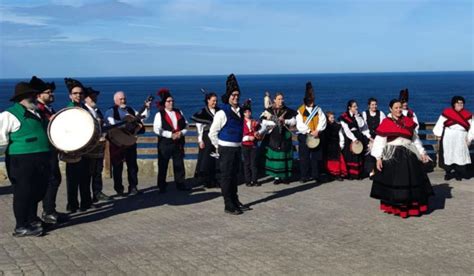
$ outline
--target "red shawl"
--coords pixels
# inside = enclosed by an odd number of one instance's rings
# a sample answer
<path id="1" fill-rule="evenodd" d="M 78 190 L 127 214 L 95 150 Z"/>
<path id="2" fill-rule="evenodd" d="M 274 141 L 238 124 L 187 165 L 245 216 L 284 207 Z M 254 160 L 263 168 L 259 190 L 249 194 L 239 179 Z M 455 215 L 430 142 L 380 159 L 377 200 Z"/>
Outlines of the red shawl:
<path id="1" fill-rule="evenodd" d="M 396 120 L 386 117 L 377 128 L 375 133 L 380 136 L 385 137 L 392 139 L 399 137 L 407 138 L 408 139 L 412 139 L 415 129 L 417 125 L 413 120 L 413 119 L 407 116 L 403 116 Z"/>
<path id="2" fill-rule="evenodd" d="M 448 119 L 444 122 L 444 126 L 447 127 L 451 126 L 455 124 L 458 124 L 465 128 L 467 132 L 468 131 L 470 127 L 469 121 L 472 117 L 472 113 L 465 109 L 463 109 L 459 112 L 456 111 L 452 108 L 447 108 L 442 112 L 442 116 L 446 117 Z"/>

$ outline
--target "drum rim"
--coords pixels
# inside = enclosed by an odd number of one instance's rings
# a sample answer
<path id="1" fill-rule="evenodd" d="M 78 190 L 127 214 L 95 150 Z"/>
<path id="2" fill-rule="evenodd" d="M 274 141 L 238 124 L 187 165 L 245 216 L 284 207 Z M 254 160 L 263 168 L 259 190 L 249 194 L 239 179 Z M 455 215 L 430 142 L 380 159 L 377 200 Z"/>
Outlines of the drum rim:
<path id="1" fill-rule="evenodd" d="M 315 137 L 310 135 L 307 135 L 306 140 L 306 144 L 308 148 L 314 148 L 318 147 L 320 143 L 320 139 L 319 137 Z M 313 141 L 317 141 L 317 143 L 315 146 L 311 146 L 307 144 L 312 142 L 308 142 L 309 139 L 313 139 Z"/>
<path id="2" fill-rule="evenodd" d="M 97 120 L 95 120 L 93 116 L 86 110 L 81 107 L 67 107 L 60 110 L 54 115 L 55 117 L 64 112 L 70 110 L 74 109 L 75 110 L 80 110 L 84 112 L 91 118 L 94 125 L 97 126 L 88 142 L 83 146 L 80 148 L 73 150 L 65 151 L 59 148 L 57 144 L 53 140 L 51 136 L 51 126 L 53 125 L 54 119 L 48 122 L 47 132 L 48 138 L 51 144 L 57 149 L 68 153 L 72 153 L 80 151 L 90 146 L 91 142 L 92 141 L 94 136 L 100 135 L 100 127 L 98 124 Z"/>
<path id="3" fill-rule="evenodd" d="M 362 153 L 363 151 L 363 146 L 362 142 L 359 141 L 357 144 L 360 144 L 361 149 L 359 153 L 357 153 L 353 150 L 353 146 L 355 143 L 355 141 L 352 141 L 350 145 L 350 149 L 352 153 L 357 154 L 357 155 Z"/>

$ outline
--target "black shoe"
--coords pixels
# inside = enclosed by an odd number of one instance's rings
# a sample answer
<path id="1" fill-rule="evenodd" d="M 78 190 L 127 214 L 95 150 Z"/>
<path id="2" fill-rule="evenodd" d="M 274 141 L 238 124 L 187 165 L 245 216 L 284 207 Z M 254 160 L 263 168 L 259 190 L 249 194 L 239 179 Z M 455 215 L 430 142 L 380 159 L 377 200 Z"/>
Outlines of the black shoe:
<path id="1" fill-rule="evenodd" d="M 108 196 L 102 192 L 100 192 L 95 195 L 94 195 L 93 199 L 93 203 L 96 203 L 100 201 L 110 201 L 112 197 Z"/>
<path id="2" fill-rule="evenodd" d="M 280 182 L 286 185 L 289 185 L 290 183 L 290 179 L 286 178 L 287 179 L 284 179 Z"/>
<path id="3" fill-rule="evenodd" d="M 188 187 L 184 184 L 178 184 L 177 186 L 177 190 L 182 191 L 189 191 L 192 189 Z"/>
<path id="4" fill-rule="evenodd" d="M 243 213 L 242 210 L 241 210 L 237 208 L 225 208 L 225 213 L 232 215 L 241 215 Z"/>
<path id="5" fill-rule="evenodd" d="M 300 182 L 303 183 L 304 183 L 308 182 L 312 180 L 310 177 L 303 177 L 305 178 L 301 178 Z"/>
<path id="6" fill-rule="evenodd" d="M 27 226 L 29 227 L 25 227 L 15 228 L 15 229 L 12 235 L 15 237 L 35 236 L 37 237 L 43 235 L 43 228 L 41 227 L 37 227 Z"/>
<path id="7" fill-rule="evenodd" d="M 253 184 L 254 186 L 258 186 L 256 187 L 263 185 L 258 181 L 254 181 Z"/>
<path id="8" fill-rule="evenodd" d="M 339 176 L 335 178 L 337 179 L 335 180 L 340 181 L 344 181 L 344 179 L 340 176 Z"/>
<path id="9" fill-rule="evenodd" d="M 134 187 L 134 188 L 129 189 L 128 195 L 131 196 L 137 195 L 141 193 L 142 192 L 138 191 L 138 189 Z"/>
<path id="10" fill-rule="evenodd" d="M 274 185 L 278 185 L 282 183 L 282 180 L 280 179 L 275 179 L 273 183 Z"/>
<path id="11" fill-rule="evenodd" d="M 117 194 L 116 195 L 120 197 L 124 197 L 127 195 L 122 191 L 117 191 Z"/>
<path id="12" fill-rule="evenodd" d="M 237 205 L 237 209 L 240 209 L 242 211 L 249 211 L 253 209 L 251 208 L 250 207 L 243 204 L 241 202 L 237 202 L 236 207 Z"/>
<path id="13" fill-rule="evenodd" d="M 35 217 L 37 218 L 32 222 L 29 225 L 33 228 L 42 227 L 43 223 L 43 222 L 39 217 Z"/>
<path id="14" fill-rule="evenodd" d="M 249 187 L 253 186 L 251 182 L 247 182 L 246 185 L 248 187 Z"/>
<path id="15" fill-rule="evenodd" d="M 42 220 L 47 224 L 54 224 L 58 223 L 59 215 L 57 212 L 49 213 L 42 212 Z"/>
<path id="16" fill-rule="evenodd" d="M 77 206 L 73 206 L 67 205 L 66 209 L 68 212 L 69 213 L 76 213 L 78 209 L 78 208 Z"/>

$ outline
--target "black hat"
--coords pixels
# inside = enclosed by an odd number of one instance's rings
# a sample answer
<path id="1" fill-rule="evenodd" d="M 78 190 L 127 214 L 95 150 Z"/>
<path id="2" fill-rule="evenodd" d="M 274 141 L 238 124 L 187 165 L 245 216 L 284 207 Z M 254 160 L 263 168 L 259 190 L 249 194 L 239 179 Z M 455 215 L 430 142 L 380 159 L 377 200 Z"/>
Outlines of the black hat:
<path id="1" fill-rule="evenodd" d="M 39 78 L 35 76 L 33 76 L 30 81 L 29 84 L 35 89 L 39 91 L 43 92 L 47 90 L 53 90 L 53 92 L 56 88 L 55 83 L 53 82 L 49 83 L 45 82 Z"/>
<path id="2" fill-rule="evenodd" d="M 314 90 L 311 82 L 307 82 L 306 84 L 306 88 L 305 95 L 303 100 L 305 104 L 306 105 L 310 105 L 308 104 L 314 103 L 315 96 L 314 95 Z"/>
<path id="3" fill-rule="evenodd" d="M 84 89 L 84 87 L 80 81 L 70 78 L 65 78 L 64 80 L 67 87 L 70 93 L 74 87 L 82 87 L 80 88 Z"/>
<path id="4" fill-rule="evenodd" d="M 251 108 L 251 99 L 247 99 L 243 105 L 242 106 L 242 112 L 244 112 L 248 110 L 252 111 Z"/>
<path id="5" fill-rule="evenodd" d="M 399 99 L 401 103 L 404 103 L 409 101 L 409 93 L 407 88 L 401 90 L 399 95 Z"/>
<path id="6" fill-rule="evenodd" d="M 15 87 L 15 92 L 13 96 L 11 97 L 10 101 L 17 102 L 19 102 L 24 99 L 29 97 L 30 96 L 41 93 L 41 91 L 39 91 L 33 88 L 29 83 L 25 82 L 19 82 Z"/>
<path id="7" fill-rule="evenodd" d="M 94 94 L 99 95 L 100 93 L 100 91 L 95 90 L 91 87 L 87 87 L 86 89 L 85 87 L 85 95 L 86 97 L 92 94 Z"/>
<path id="8" fill-rule="evenodd" d="M 157 103 L 157 107 L 160 108 L 164 108 L 167 98 L 172 97 L 172 96 L 169 89 L 167 88 L 161 88 L 157 93 L 157 95 L 162 99 L 158 102 Z"/>
<path id="9" fill-rule="evenodd" d="M 226 92 L 222 97 L 222 102 L 226 104 L 228 104 L 228 102 L 230 95 L 235 91 L 239 91 L 240 93 L 240 89 L 238 83 L 234 74 L 230 74 L 227 78 L 226 85 Z"/>

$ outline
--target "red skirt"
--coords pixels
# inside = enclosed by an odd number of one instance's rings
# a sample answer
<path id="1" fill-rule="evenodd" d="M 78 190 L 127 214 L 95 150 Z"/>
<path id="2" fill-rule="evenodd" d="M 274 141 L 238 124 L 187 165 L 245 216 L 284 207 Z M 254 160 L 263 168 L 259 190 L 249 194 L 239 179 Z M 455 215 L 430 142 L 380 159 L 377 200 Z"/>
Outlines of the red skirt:
<path id="1" fill-rule="evenodd" d="M 414 202 L 409 205 L 392 205 L 386 202 L 381 201 L 380 206 L 380 210 L 381 210 L 386 213 L 396 215 L 401 217 L 402 218 L 407 218 L 410 216 L 420 216 L 428 211 L 428 206 L 423 204 L 420 204 L 416 202 Z"/>
<path id="2" fill-rule="evenodd" d="M 340 152 L 339 156 L 339 160 L 334 160 L 328 159 L 326 162 L 326 167 L 328 172 L 333 176 L 335 176 L 346 177 L 348 173 L 345 161 L 343 156 Z"/>

